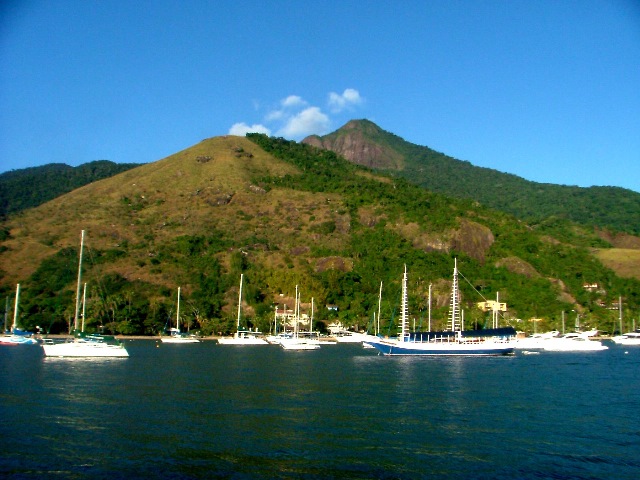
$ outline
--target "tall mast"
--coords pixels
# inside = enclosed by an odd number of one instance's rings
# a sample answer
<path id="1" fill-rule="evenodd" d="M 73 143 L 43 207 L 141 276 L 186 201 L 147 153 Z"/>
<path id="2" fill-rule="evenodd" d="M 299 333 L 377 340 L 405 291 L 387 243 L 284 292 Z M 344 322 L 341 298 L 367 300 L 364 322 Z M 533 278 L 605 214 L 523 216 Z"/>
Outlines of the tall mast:
<path id="1" fill-rule="evenodd" d="M 85 281 L 83 290 L 82 311 L 82 323 L 81 330 L 83 333 L 85 329 L 85 325 L 86 301 L 86 296 L 87 284 Z"/>
<path id="2" fill-rule="evenodd" d="M 5 304 L 4 321 L 4 330 L 2 331 L 6 332 L 7 330 L 8 322 L 9 302 L 9 297 L 7 296 L 5 300 Z"/>
<path id="3" fill-rule="evenodd" d="M 299 325 L 298 327 L 299 317 L 299 294 L 298 285 L 296 285 L 295 307 L 294 310 L 294 337 L 298 339 L 298 331 Z"/>
<path id="4" fill-rule="evenodd" d="M 277 335 L 277 318 L 278 306 L 276 303 L 275 307 L 274 320 L 274 335 Z"/>
<path id="5" fill-rule="evenodd" d="M 457 257 L 454 261 L 454 269 L 452 287 L 451 301 L 450 306 L 448 328 L 451 331 L 457 331 L 461 330 L 461 324 L 459 306 L 458 274 L 457 265 Z"/>
<path id="6" fill-rule="evenodd" d="M 179 323 L 180 313 L 180 299 L 181 287 L 178 287 L 177 304 L 176 324 L 176 328 L 178 332 L 180 329 Z"/>
<path id="7" fill-rule="evenodd" d="M 406 341 L 409 334 L 408 323 L 408 305 L 407 282 L 407 269 L 405 263 L 404 275 L 403 273 L 402 290 L 401 319 L 401 330 L 400 335 L 398 340 L 403 342 Z"/>
<path id="8" fill-rule="evenodd" d="M 432 285 L 430 282 L 429 286 L 428 307 L 428 331 L 431 331 L 431 314 L 432 294 Z"/>
<path id="9" fill-rule="evenodd" d="M 19 302 L 20 284 L 17 284 L 16 295 L 14 309 L 14 316 L 12 328 L 12 332 L 16 330 L 18 322 L 18 310 Z"/>
<path id="10" fill-rule="evenodd" d="M 237 320 L 237 329 L 238 331 L 240 326 L 241 308 L 243 279 L 243 274 L 241 274 L 240 282 L 239 297 L 238 305 Z"/>
<path id="11" fill-rule="evenodd" d="M 82 272 L 82 263 L 84 242 L 85 234 L 85 230 L 82 230 L 81 235 L 81 243 L 79 257 L 78 276 L 77 280 L 76 301 L 74 319 L 74 331 L 78 331 L 79 311 L 80 295 Z"/>
<path id="12" fill-rule="evenodd" d="M 620 335 L 624 334 L 623 333 L 623 322 L 622 303 L 622 298 L 623 297 L 619 296 L 619 321 Z"/>
<path id="13" fill-rule="evenodd" d="M 378 312 L 377 319 L 377 323 L 375 327 L 376 331 L 375 330 L 376 335 L 379 335 L 380 331 L 380 325 L 381 305 L 381 298 L 382 292 L 383 282 L 381 281 L 379 293 Z"/>

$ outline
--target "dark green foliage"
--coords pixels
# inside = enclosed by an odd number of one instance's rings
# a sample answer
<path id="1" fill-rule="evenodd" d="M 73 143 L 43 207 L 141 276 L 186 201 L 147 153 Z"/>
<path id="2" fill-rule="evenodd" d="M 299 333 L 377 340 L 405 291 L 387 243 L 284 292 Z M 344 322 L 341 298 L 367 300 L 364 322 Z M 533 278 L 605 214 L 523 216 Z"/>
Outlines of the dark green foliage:
<path id="1" fill-rule="evenodd" d="M 640 234 L 640 193 L 617 187 L 582 187 L 538 183 L 492 169 L 474 166 L 470 162 L 458 160 L 424 146 L 412 144 L 366 120 L 349 123 L 350 127 L 346 132 L 341 129 L 322 138 L 333 138 L 359 129 L 368 141 L 393 153 L 404 160 L 404 168 L 398 170 L 389 166 L 389 171 L 431 191 L 441 193 L 451 197 L 472 199 L 480 202 L 488 207 L 509 213 L 528 222 L 541 222 L 550 217 L 562 218 L 590 228 L 596 227 L 634 234 Z"/>
<path id="2" fill-rule="evenodd" d="M 24 291 L 21 302 L 20 310 L 29 321 L 23 324 L 25 328 L 31 329 L 37 325 L 41 327 L 46 331 L 61 332 L 68 332 L 68 323 L 73 316 L 74 300 L 74 292 L 70 286 L 74 285 L 77 274 L 78 262 L 78 248 L 66 248 L 61 250 L 55 255 L 45 260 L 23 286 Z"/>
<path id="3" fill-rule="evenodd" d="M 10 171 L 0 174 L 0 217 L 27 209 L 32 208 L 89 183 L 112 176 L 140 165 L 138 164 L 119 164 L 105 160 L 91 162 L 75 167 L 71 167 L 65 164 L 49 164 L 42 166 Z"/>

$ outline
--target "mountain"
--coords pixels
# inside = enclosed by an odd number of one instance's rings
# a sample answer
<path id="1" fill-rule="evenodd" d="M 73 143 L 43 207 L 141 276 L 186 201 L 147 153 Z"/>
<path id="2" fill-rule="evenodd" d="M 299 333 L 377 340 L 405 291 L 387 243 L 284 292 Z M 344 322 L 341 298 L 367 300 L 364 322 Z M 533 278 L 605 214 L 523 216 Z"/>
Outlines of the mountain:
<path id="1" fill-rule="evenodd" d="M 26 209 L 35 207 L 83 185 L 105 178 L 138 166 L 138 164 L 119 164 L 106 160 L 99 160 L 73 167 L 59 163 L 10 171 L 0 174 L 0 217 Z"/>
<path id="2" fill-rule="evenodd" d="M 491 319 L 474 304 L 498 296 L 509 305 L 505 321 L 521 329 L 531 329 L 530 317 L 542 319 L 537 328 L 560 328 L 562 312 L 579 311 L 582 323 L 612 331 L 618 318 L 609 308 L 622 296 L 627 319 L 640 312 L 640 280 L 617 275 L 596 257 L 594 247 L 609 252 L 611 245 L 591 230 L 574 225 L 570 230 L 552 223 L 534 228 L 513 216 L 466 199 L 456 199 L 424 189 L 405 180 L 350 163 L 334 152 L 253 133 L 245 138 L 230 136 L 210 138 L 168 157 L 83 186 L 43 204 L 8 216 L 0 225 L 0 292 L 10 297 L 18 281 L 21 285 L 21 325 L 53 332 L 66 331 L 73 311 L 80 231 L 87 230 L 83 279 L 87 282 L 87 321 L 90 329 L 127 334 L 157 334 L 173 316 L 177 287 L 182 287 L 184 324 L 207 334 L 234 330 L 239 276 L 244 273 L 243 313 L 249 324 L 268 332 L 275 305 L 291 307 L 297 285 L 306 304 L 315 299 L 317 321 L 328 321 L 336 316 L 346 325 L 365 327 L 377 309 L 379 287 L 383 281 L 382 321 L 386 333 L 393 334 L 397 325 L 401 275 L 406 263 L 410 280 L 410 308 L 418 326 L 426 314 L 429 290 L 433 296 L 433 325 L 445 325 L 454 256 L 459 262 L 466 324 L 482 327 Z M 337 314 L 324 308 L 326 304 L 338 305 Z"/>
<path id="3" fill-rule="evenodd" d="M 429 190 L 460 198 L 473 199 L 488 207 L 510 213 L 525 221 L 535 224 L 553 218 L 575 222 L 588 227 L 640 235 L 640 193 L 617 187 L 593 187 L 585 188 L 532 182 L 516 176 L 491 169 L 475 166 L 466 161 L 461 161 L 423 146 L 418 146 L 382 129 L 369 120 L 352 120 L 338 130 L 323 137 L 311 136 L 304 139 L 303 143 L 330 150 L 357 164 L 393 173 Z"/>

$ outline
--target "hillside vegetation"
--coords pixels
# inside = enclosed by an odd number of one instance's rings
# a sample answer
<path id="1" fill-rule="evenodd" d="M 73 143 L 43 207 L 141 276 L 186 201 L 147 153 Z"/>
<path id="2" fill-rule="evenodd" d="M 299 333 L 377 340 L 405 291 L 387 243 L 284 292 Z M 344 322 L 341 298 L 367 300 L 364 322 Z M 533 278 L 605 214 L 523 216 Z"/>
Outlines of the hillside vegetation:
<path id="1" fill-rule="evenodd" d="M 465 279 L 461 283 L 467 326 L 485 327 L 489 315 L 476 308 L 474 303 L 499 296 L 510 307 L 502 323 L 531 330 L 530 318 L 542 318 L 538 328 L 558 327 L 563 312 L 579 312 L 583 323 L 611 331 L 617 323 L 617 313 L 608 309 L 622 294 L 627 319 L 640 312 L 639 281 L 617 276 L 591 253 L 590 244 L 609 245 L 594 235 L 585 241 L 580 230 L 567 231 L 550 221 L 543 233 L 512 216 L 464 199 L 452 199 L 396 178 L 354 165 L 330 151 L 253 133 L 246 138 L 217 136 L 164 159 L 82 187 L 38 207 L 11 216 L 1 225 L 0 266 L 2 293 L 10 297 L 17 282 L 21 282 L 21 325 L 32 328 L 38 325 L 52 332 L 66 331 L 72 316 L 80 230 L 87 230 L 84 279 L 88 282 L 87 328 L 127 334 L 158 334 L 175 311 L 177 287 L 182 287 L 182 324 L 207 334 L 233 331 L 240 273 L 245 273 L 244 322 L 268 332 L 275 305 L 292 307 L 296 284 L 301 289 L 305 310 L 313 297 L 319 323 L 336 316 L 346 325 L 365 328 L 377 309 L 379 287 L 383 282 L 382 321 L 387 334 L 395 332 L 403 266 L 408 265 L 410 284 L 410 311 L 424 328 L 430 284 L 433 298 L 432 318 L 436 327 L 445 327 L 454 256 Z M 337 313 L 328 312 L 326 304 L 338 305 Z M 596 290 L 584 289 L 585 283 L 599 285 Z"/>
<path id="2" fill-rule="evenodd" d="M 105 160 L 100 160 L 87 163 L 76 167 L 72 167 L 65 164 L 49 164 L 41 166 L 9 171 L 0 174 L 0 219 L 8 214 L 35 207 L 86 184 L 109 177 L 137 166 L 139 164 L 119 164 Z"/>
<path id="3" fill-rule="evenodd" d="M 555 217 L 558 221 L 568 220 L 592 229 L 596 227 L 640 236 L 640 193 L 617 187 L 580 187 L 537 183 L 493 169 L 478 167 L 423 146 L 416 145 L 382 129 L 368 120 L 351 121 L 337 131 L 322 137 L 310 136 L 302 142 L 332 150 L 355 163 L 391 172 L 427 189 L 454 197 L 473 199 L 488 207 L 509 213 L 533 225 Z M 604 169 L 608 159 L 602 159 Z"/>

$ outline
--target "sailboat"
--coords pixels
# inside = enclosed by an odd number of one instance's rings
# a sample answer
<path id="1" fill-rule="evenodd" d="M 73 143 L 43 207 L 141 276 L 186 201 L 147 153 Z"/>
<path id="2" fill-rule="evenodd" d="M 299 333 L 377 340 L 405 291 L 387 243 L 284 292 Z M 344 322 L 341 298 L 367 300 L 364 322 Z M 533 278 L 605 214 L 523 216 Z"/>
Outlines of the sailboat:
<path id="1" fill-rule="evenodd" d="M 79 329 L 79 317 L 80 295 L 82 272 L 82 261 L 84 245 L 85 232 L 83 229 L 81 233 L 81 238 L 76 295 L 76 301 L 74 319 L 74 338 L 69 341 L 61 343 L 56 343 L 51 339 L 45 338 L 42 345 L 45 356 L 52 357 L 128 357 L 129 355 L 124 345 L 112 336 L 108 336 L 97 334 L 84 334 L 84 328 Z"/>
<path id="2" fill-rule="evenodd" d="M 460 312 L 458 282 L 457 258 L 454 265 L 452 292 L 449 316 L 449 330 L 440 332 L 409 332 L 407 289 L 407 269 L 405 265 L 402 283 L 401 328 L 398 338 L 388 338 L 373 339 L 366 341 L 385 355 L 474 355 L 505 355 L 513 353 L 514 348 L 510 339 L 516 336 L 516 331 L 510 327 L 504 328 L 467 331 L 463 330 Z"/>
<path id="3" fill-rule="evenodd" d="M 628 346 L 640 346 L 640 329 L 635 329 L 635 320 L 634 323 L 634 330 L 623 334 L 622 307 L 622 297 L 619 297 L 619 321 L 620 325 L 619 328 L 620 334 L 612 337 L 613 342 L 617 344 Z"/>
<path id="4" fill-rule="evenodd" d="M 240 284 L 238 306 L 236 331 L 232 337 L 221 337 L 217 340 L 219 344 L 228 345 L 267 345 L 269 344 L 266 339 L 262 337 L 261 333 L 257 330 L 253 331 L 247 329 L 241 328 L 241 314 L 242 298 L 243 278 L 243 274 L 240 275 Z"/>
<path id="5" fill-rule="evenodd" d="M 0 336 L 0 344 L 7 345 L 33 345 L 38 343 L 36 339 L 32 337 L 32 333 L 21 330 L 18 326 L 18 311 L 20 288 L 20 284 L 17 284 L 14 311 L 13 324 L 10 333 Z"/>
<path id="6" fill-rule="evenodd" d="M 284 350 L 313 350 L 321 348 L 319 342 L 311 341 L 310 335 L 307 339 L 300 336 L 299 328 L 300 312 L 300 302 L 298 288 L 296 284 L 296 303 L 294 317 L 294 332 L 292 336 L 280 339 L 279 343 Z"/>
<path id="7" fill-rule="evenodd" d="M 186 343 L 199 343 L 198 339 L 192 336 L 185 335 L 180 332 L 179 324 L 180 314 L 180 294 L 181 288 L 178 287 L 177 305 L 176 322 L 176 328 L 169 328 L 170 336 L 161 336 L 161 341 L 164 343 L 177 343 L 181 344 Z"/>

